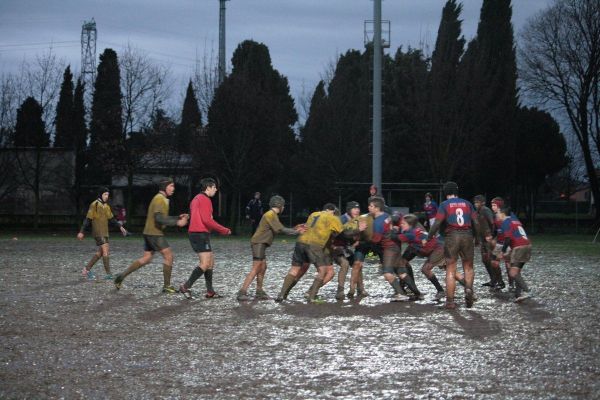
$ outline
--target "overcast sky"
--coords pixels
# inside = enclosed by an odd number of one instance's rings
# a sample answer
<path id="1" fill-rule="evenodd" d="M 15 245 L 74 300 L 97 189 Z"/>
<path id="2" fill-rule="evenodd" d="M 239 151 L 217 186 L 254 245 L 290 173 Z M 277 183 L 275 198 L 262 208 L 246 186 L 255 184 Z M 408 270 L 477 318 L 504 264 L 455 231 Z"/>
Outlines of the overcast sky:
<path id="1" fill-rule="evenodd" d="M 82 21 L 94 18 L 98 29 L 98 55 L 107 47 L 120 51 L 127 43 L 146 52 L 154 59 L 169 66 L 175 78 L 174 92 L 178 99 L 193 71 L 197 53 L 201 58 L 207 47 L 209 54 L 211 47 L 218 54 L 219 0 L 0 0 L 0 72 L 17 72 L 21 61 L 46 51 L 51 43 L 56 54 L 66 60 L 76 72 L 80 69 L 80 39 Z M 246 39 L 252 39 L 268 45 L 274 67 L 281 73 L 288 77 L 293 95 L 298 97 L 304 87 L 311 93 L 328 63 L 335 60 L 336 55 L 349 49 L 363 49 L 363 22 L 373 18 L 373 0 L 233 0 L 227 2 L 227 65 L 237 44 Z M 383 19 L 391 21 L 391 48 L 387 50 L 393 54 L 399 46 L 419 47 L 422 42 L 433 47 L 442 10 L 445 0 L 383 0 Z M 513 0 L 513 23 L 516 34 L 520 31 L 528 18 L 547 7 L 551 0 Z M 482 0 L 463 0 L 463 34 L 470 40 L 476 31 Z"/>

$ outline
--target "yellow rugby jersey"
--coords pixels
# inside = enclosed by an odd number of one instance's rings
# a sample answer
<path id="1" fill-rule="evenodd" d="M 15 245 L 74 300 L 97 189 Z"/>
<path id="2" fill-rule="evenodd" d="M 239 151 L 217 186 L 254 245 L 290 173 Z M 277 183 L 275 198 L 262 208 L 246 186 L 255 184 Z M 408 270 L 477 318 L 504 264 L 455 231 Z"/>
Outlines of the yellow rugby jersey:
<path id="1" fill-rule="evenodd" d="M 149 205 L 144 229 L 143 234 L 147 235 L 164 236 L 164 232 L 165 226 L 157 224 L 155 220 L 155 214 L 160 213 L 164 215 L 164 216 L 168 216 L 169 212 L 169 199 L 161 193 L 157 193 L 154 197 Z"/>
<path id="2" fill-rule="evenodd" d="M 307 231 L 299 236 L 298 240 L 299 242 L 317 246 L 324 249 L 331 235 L 337 235 L 343 231 L 343 227 L 339 217 L 325 211 L 319 211 L 311 214 L 309 216 L 306 223 Z"/>
<path id="3" fill-rule="evenodd" d="M 112 211 L 110 207 L 107 203 L 104 203 L 98 199 L 97 199 L 90 204 L 86 217 L 92 221 L 92 233 L 93 237 L 109 237 L 108 221 L 114 217 Z"/>
<path id="4" fill-rule="evenodd" d="M 282 231 L 284 227 L 281 223 L 278 217 L 278 214 L 271 209 L 265 213 L 264 213 L 254 234 L 251 239 L 251 243 L 255 244 L 263 243 L 269 246 L 273 243 L 275 233 Z"/>

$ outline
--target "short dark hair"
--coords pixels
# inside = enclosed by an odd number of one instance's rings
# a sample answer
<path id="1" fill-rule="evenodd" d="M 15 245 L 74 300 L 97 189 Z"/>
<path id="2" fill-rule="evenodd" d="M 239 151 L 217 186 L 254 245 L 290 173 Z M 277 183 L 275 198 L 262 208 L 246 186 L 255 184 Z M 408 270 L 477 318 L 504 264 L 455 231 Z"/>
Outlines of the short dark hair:
<path id="1" fill-rule="evenodd" d="M 459 188 L 457 183 L 452 181 L 447 181 L 443 186 L 443 190 L 445 195 L 458 195 Z"/>
<path id="2" fill-rule="evenodd" d="M 166 191 L 167 186 L 174 183 L 174 181 L 172 178 L 168 177 L 160 180 L 158 185 L 159 189 L 159 191 Z"/>
<path id="3" fill-rule="evenodd" d="M 337 209 L 336 205 L 332 203 L 326 203 L 323 207 L 323 211 L 329 210 L 334 211 Z"/>
<path id="4" fill-rule="evenodd" d="M 403 216 L 403 218 L 407 224 L 411 227 L 416 227 L 418 222 L 419 221 L 417 216 L 413 214 L 408 214 Z"/>
<path id="5" fill-rule="evenodd" d="M 486 201 L 486 197 L 483 195 L 480 194 L 475 196 L 474 195 L 473 202 L 478 202 L 485 203 Z"/>
<path id="6" fill-rule="evenodd" d="M 510 215 L 512 211 L 510 206 L 506 205 L 504 205 L 500 207 L 500 212 L 506 215 Z"/>
<path id="7" fill-rule="evenodd" d="M 381 210 L 383 210 L 385 206 L 385 202 L 384 202 L 383 198 L 374 196 L 370 198 L 369 199 L 369 203 L 378 208 Z"/>
<path id="8" fill-rule="evenodd" d="M 207 188 L 215 186 L 217 186 L 216 181 L 212 178 L 208 177 L 210 178 L 203 178 L 200 182 L 200 187 L 201 192 L 204 192 Z"/>

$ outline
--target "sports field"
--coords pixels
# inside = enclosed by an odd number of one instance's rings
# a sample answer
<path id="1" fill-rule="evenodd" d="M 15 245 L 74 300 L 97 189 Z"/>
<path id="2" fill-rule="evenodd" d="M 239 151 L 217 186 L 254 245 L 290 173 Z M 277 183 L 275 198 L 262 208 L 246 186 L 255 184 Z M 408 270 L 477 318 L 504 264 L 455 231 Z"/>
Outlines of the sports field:
<path id="1" fill-rule="evenodd" d="M 390 303 L 391 288 L 382 279 L 374 262 L 365 267 L 366 288 L 372 296 L 356 301 L 335 302 L 335 282 L 320 290 L 327 304 L 306 304 L 302 296 L 312 281 L 312 272 L 292 291 L 289 302 L 281 304 L 270 301 L 238 303 L 234 297 L 251 263 L 248 239 L 225 238 L 212 241 L 216 256 L 215 289 L 226 297 L 219 299 L 186 300 L 180 295 L 161 295 L 162 277 L 160 258 L 128 277 L 120 292 L 109 281 L 85 281 L 79 273 L 94 251 L 93 238 L 80 242 L 70 237 L 1 235 L 0 239 L 0 344 L 0 399 L 15 398 L 145 398 L 288 399 L 476 398 L 493 399 L 600 398 L 600 244 L 591 245 L 592 236 L 533 237 L 534 255 L 523 274 L 535 297 L 515 305 L 510 293 L 493 294 L 479 287 L 486 277 L 480 262 L 476 262 L 477 301 L 472 309 L 466 309 L 460 296 L 457 310 L 446 310 L 433 300 L 434 287 L 419 274 L 417 284 L 426 295 L 422 302 Z M 294 241 L 277 241 L 267 252 L 269 267 L 266 278 L 266 291 L 275 296 L 288 269 Z M 111 238 L 111 266 L 118 273 L 142 253 L 141 237 Z M 175 254 L 173 283 L 186 280 L 197 260 L 184 236 L 169 239 Z M 203 277 L 193 287 L 201 293 Z M 102 277 L 101 262 L 93 269 Z"/>

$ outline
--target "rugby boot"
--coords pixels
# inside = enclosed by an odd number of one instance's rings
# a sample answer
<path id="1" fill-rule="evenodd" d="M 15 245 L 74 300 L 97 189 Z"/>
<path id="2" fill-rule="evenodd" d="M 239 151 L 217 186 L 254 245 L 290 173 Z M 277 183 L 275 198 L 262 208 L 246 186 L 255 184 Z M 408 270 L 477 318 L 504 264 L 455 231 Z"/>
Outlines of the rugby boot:
<path id="1" fill-rule="evenodd" d="M 114 280 L 114 284 L 116 289 L 118 290 L 122 287 L 122 283 L 124 279 L 121 275 L 122 274 L 117 274 Z"/>
<path id="2" fill-rule="evenodd" d="M 530 293 L 526 291 L 523 291 L 520 295 L 516 297 L 514 301 L 515 303 L 519 303 L 531 297 Z"/>
<path id="3" fill-rule="evenodd" d="M 451 310 L 456 309 L 456 303 L 452 300 L 446 300 L 444 308 Z"/>
<path id="4" fill-rule="evenodd" d="M 236 299 L 239 301 L 250 301 L 251 299 L 247 294 L 247 293 L 241 290 L 239 291 L 238 291 Z"/>
<path id="5" fill-rule="evenodd" d="M 166 286 L 162 288 L 162 293 L 170 294 L 174 294 L 178 292 L 178 291 L 175 287 L 171 286 Z"/>
<path id="6" fill-rule="evenodd" d="M 410 299 L 410 297 L 406 295 L 399 293 L 398 293 L 394 295 L 391 300 L 393 302 L 402 302 L 409 301 Z"/>
<path id="7" fill-rule="evenodd" d="M 205 298 L 211 299 L 222 298 L 223 296 L 214 291 L 207 291 L 205 295 Z"/>
<path id="8" fill-rule="evenodd" d="M 268 294 L 263 290 L 256 290 L 255 297 L 255 299 L 260 300 L 270 300 L 270 298 Z"/>
<path id="9" fill-rule="evenodd" d="M 340 301 L 344 300 L 345 296 L 343 287 L 337 289 L 336 296 L 335 295 L 336 300 Z"/>
<path id="10" fill-rule="evenodd" d="M 179 292 L 184 295 L 185 298 L 190 300 L 194 298 L 193 297 L 191 290 L 184 284 L 186 283 L 182 283 L 179 288 Z"/>
<path id="11" fill-rule="evenodd" d="M 438 291 L 435 296 L 434 299 L 439 301 L 440 300 L 444 299 L 444 298 L 446 295 L 445 291 Z"/>
<path id="12" fill-rule="evenodd" d="M 469 288 L 465 289 L 465 301 L 467 309 L 472 307 L 475 300 L 475 297 L 472 289 L 467 289 Z"/>

